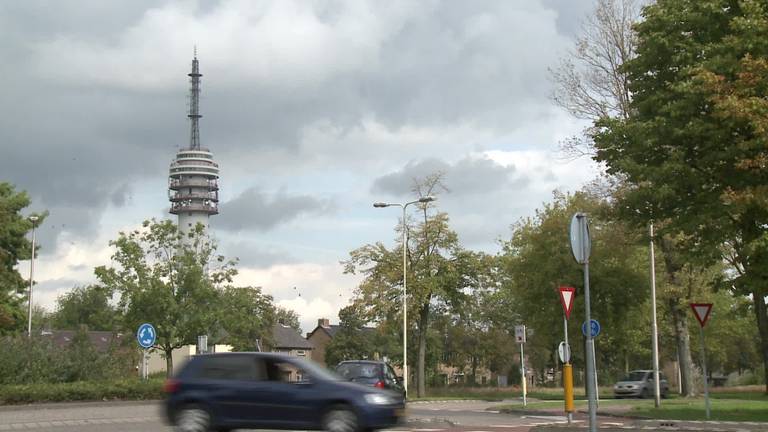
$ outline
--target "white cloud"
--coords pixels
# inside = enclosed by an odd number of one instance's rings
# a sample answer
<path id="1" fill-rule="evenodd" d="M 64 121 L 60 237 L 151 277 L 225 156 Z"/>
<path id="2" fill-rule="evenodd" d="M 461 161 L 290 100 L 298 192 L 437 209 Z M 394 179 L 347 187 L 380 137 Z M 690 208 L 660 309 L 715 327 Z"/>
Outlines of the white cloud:
<path id="1" fill-rule="evenodd" d="M 337 311 L 349 302 L 352 293 L 360 280 L 359 276 L 351 275 L 344 275 L 342 266 L 337 263 L 305 263 L 282 265 L 275 265 L 265 269 L 241 268 L 235 280 L 235 284 L 239 286 L 260 286 L 264 293 L 272 295 L 278 305 L 292 309 L 300 316 L 300 322 L 305 333 L 313 329 L 319 318 L 328 318 L 332 320 L 338 320 Z"/>

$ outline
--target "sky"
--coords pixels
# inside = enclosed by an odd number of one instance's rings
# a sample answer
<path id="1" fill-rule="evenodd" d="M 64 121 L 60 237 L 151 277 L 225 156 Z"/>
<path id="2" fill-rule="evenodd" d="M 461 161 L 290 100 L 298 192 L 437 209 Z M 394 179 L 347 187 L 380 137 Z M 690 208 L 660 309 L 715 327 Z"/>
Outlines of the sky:
<path id="1" fill-rule="evenodd" d="M 111 264 L 109 240 L 151 218 L 170 218 L 167 188 L 168 167 L 177 150 L 189 144 L 188 106 L 191 60 L 196 46 L 202 78 L 200 133 L 202 145 L 210 149 L 220 166 L 220 212 L 210 223 L 221 254 L 240 259 L 237 286 L 259 286 L 280 305 L 297 311 L 304 333 L 312 330 L 320 317 L 336 323 L 338 310 L 349 302 L 360 276 L 344 275 L 341 263 L 354 248 L 380 241 L 394 246 L 400 208 L 373 209 L 375 201 L 400 202 L 414 200 L 413 181 L 439 171 L 448 189 L 437 197 L 436 209 L 447 212 L 463 246 L 496 254 L 501 240 L 510 238 L 512 225 L 550 200 L 554 190 L 575 191 L 599 175 L 600 169 L 589 159 L 568 160 L 558 152 L 558 143 L 585 127 L 551 102 L 548 70 L 572 49 L 582 21 L 592 8 L 592 0 L 461 1 L 293 0 L 150 1 L 110 2 L 87 0 L 67 2 L 29 1 L 0 3 L 0 73 L 3 77 L 3 96 L 0 100 L 0 181 L 9 181 L 32 196 L 30 210 L 51 212 L 36 234 L 41 253 L 35 263 L 35 303 L 52 310 L 57 297 L 76 286 L 95 282 L 94 266 Z M 29 262 L 21 262 L 18 270 L 28 276 Z"/>

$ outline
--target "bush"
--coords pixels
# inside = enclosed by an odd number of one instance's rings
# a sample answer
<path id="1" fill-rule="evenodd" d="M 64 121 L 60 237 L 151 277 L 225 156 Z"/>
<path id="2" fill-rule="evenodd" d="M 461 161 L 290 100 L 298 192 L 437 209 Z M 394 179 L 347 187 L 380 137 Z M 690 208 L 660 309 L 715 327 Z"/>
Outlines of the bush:
<path id="1" fill-rule="evenodd" d="M 136 349 L 129 346 L 113 346 L 106 352 L 98 352 L 89 341 L 84 331 L 77 333 L 69 345 L 64 348 L 56 347 L 49 338 L 41 337 L 28 338 L 23 336 L 3 339 L 3 348 L 0 352 L 0 385 L 9 385 L 43 383 L 55 383 L 85 381 L 102 381 L 129 377 L 135 374 L 134 367 L 138 361 Z"/>
<path id="2" fill-rule="evenodd" d="M 155 400 L 163 397 L 162 387 L 163 379 L 152 379 L 145 381 L 135 378 L 106 382 L 89 382 L 85 381 L 51 384 L 42 383 L 0 386 L 0 404 L 21 404 L 37 402 L 93 401 L 104 400 Z"/>

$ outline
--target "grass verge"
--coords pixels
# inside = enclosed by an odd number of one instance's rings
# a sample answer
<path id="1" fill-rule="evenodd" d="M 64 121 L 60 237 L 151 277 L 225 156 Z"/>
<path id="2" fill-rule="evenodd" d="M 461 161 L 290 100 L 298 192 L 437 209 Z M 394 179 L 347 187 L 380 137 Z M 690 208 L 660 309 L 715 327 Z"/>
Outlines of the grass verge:
<path id="1" fill-rule="evenodd" d="M 706 420 L 706 415 L 704 398 L 687 399 L 681 398 L 662 402 L 661 408 L 655 408 L 652 401 L 643 401 L 632 409 L 628 414 L 658 419 L 693 420 Z M 711 398 L 711 420 L 768 422 L 768 399 L 758 400 Z"/>
<path id="2" fill-rule="evenodd" d="M 162 386 L 164 379 L 153 378 L 149 380 L 129 379 L 106 382 L 80 382 L 51 384 L 45 383 L 21 385 L 8 385 L 0 386 L 0 405 L 21 404 L 43 402 L 94 401 L 115 400 L 138 400 L 159 399 L 163 397 Z"/>

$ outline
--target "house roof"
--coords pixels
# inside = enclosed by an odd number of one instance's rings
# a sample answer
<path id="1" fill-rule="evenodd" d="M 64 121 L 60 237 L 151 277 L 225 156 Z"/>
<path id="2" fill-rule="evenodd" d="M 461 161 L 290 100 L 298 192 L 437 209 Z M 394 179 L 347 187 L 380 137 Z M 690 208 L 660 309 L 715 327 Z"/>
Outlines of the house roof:
<path id="1" fill-rule="evenodd" d="M 274 344 L 276 349 L 314 349 L 314 345 L 309 341 L 305 339 L 293 328 L 278 323 L 273 326 L 272 333 Z"/>
<path id="2" fill-rule="evenodd" d="M 331 325 L 327 327 L 323 326 L 318 326 L 311 332 L 307 335 L 310 336 L 320 329 L 321 329 L 325 332 L 332 338 L 343 328 L 339 325 Z M 371 333 L 377 330 L 375 327 L 363 327 L 361 330 L 366 333 Z"/>
<path id="3" fill-rule="evenodd" d="M 124 336 L 122 333 L 115 333 L 107 331 L 87 331 L 86 334 L 90 342 L 97 351 L 102 352 L 107 352 L 113 343 L 119 344 L 122 340 Z M 71 344 L 77 332 L 72 330 L 54 330 L 50 331 L 44 331 L 42 334 L 43 337 L 49 337 L 56 347 L 63 348 Z"/>

